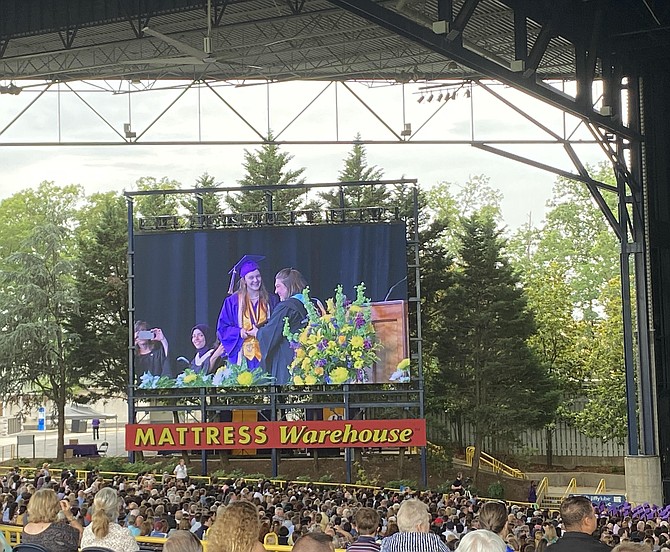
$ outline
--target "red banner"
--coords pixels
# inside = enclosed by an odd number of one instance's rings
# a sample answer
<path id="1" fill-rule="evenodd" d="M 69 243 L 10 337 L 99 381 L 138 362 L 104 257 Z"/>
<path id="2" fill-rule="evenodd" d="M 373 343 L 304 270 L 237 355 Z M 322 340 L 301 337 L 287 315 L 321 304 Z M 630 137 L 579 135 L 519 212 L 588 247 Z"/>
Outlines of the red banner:
<path id="1" fill-rule="evenodd" d="M 158 450 L 271 448 L 292 449 L 361 447 L 414 447 L 426 445 L 426 424 L 424 419 L 409 419 L 405 420 L 347 420 L 295 422 L 217 423 L 151 424 L 126 424 L 126 451 Z"/>

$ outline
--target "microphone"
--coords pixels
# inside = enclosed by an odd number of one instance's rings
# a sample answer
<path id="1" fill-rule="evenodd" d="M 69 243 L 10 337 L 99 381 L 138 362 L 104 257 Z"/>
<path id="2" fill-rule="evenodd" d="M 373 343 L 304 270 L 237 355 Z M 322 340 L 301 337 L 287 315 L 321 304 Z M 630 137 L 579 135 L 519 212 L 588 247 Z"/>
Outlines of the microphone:
<path id="1" fill-rule="evenodd" d="M 383 301 L 385 301 L 384 302 L 388 300 L 392 292 L 398 285 L 407 280 L 408 276 L 406 276 L 391 286 Z"/>

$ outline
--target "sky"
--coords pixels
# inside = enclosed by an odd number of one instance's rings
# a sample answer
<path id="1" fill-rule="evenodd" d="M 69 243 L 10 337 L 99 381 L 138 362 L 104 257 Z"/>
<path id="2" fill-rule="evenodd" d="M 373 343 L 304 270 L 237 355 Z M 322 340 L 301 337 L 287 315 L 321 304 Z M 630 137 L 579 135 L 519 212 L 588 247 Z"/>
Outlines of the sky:
<path id="1" fill-rule="evenodd" d="M 454 86 L 434 89 L 431 102 L 424 83 L 396 84 L 300 82 L 243 86 L 224 85 L 187 90 L 161 89 L 173 83 L 117 82 L 69 84 L 76 94 L 61 85 L 38 97 L 40 86 L 27 88 L 18 96 L 4 95 L 0 98 L 0 200 L 47 179 L 59 185 L 74 183 L 82 185 L 87 193 L 130 190 L 141 176 L 168 177 L 190 187 L 206 171 L 221 185 L 232 186 L 243 177 L 244 149 L 257 150 L 258 145 L 141 145 L 141 141 L 248 141 L 258 138 L 251 127 L 264 134 L 269 127 L 281 141 L 327 141 L 350 140 L 359 132 L 364 140 L 394 140 L 393 134 L 380 120 L 398 134 L 408 122 L 413 132 L 410 142 L 367 146 L 367 161 L 384 170 L 384 178 L 416 178 L 424 189 L 444 181 L 462 185 L 471 175 L 488 175 L 491 185 L 503 193 L 502 211 L 505 224 L 512 230 L 531 220 L 535 225 L 542 220 L 556 175 L 463 144 L 414 144 L 411 140 L 547 140 L 549 136 L 481 88 L 475 86 L 469 99 L 461 89 L 455 99 L 437 102 L 438 94 L 455 91 Z M 306 183 L 335 182 L 352 144 L 283 145 L 281 149 L 294 156 L 288 168 L 305 168 Z M 492 84 L 493 89 L 560 135 L 573 133 L 572 139 L 591 139 L 586 130 L 576 119 L 510 88 Z M 498 147 L 571 172 L 576 171 L 560 145 L 517 144 Z M 583 163 L 595 164 L 605 159 L 597 145 L 575 145 Z M 123 124 L 128 122 L 141 139 L 136 144 L 122 145 Z M 120 145 L 92 146 L 38 145 L 39 143 L 112 142 Z"/>

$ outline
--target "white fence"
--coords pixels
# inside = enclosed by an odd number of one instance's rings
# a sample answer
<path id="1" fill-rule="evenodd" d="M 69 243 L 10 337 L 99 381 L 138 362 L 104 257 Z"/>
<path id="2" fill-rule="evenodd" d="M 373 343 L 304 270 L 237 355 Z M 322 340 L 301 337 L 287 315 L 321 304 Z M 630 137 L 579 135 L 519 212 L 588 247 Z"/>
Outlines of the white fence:
<path id="1" fill-rule="evenodd" d="M 564 422 L 559 422 L 553 433 L 553 456 L 596 457 L 623 457 L 626 453 L 625 446 L 613 441 L 604 442 L 600 439 L 586 436 L 575 428 Z M 492 454 L 501 451 L 513 454 L 521 454 L 533 456 L 546 456 L 547 451 L 546 430 L 524 430 L 519 433 L 517 443 L 502 443 L 491 438 L 486 438 L 483 446 L 484 450 Z M 447 440 L 458 442 L 459 433 L 457 423 L 449 419 L 445 413 L 440 416 L 432 416 L 431 419 L 436 420 L 436 424 L 428 424 L 428 440 L 442 441 Z M 465 421 L 460 432 L 463 438 L 462 446 L 474 444 L 474 433 L 470 424 Z"/>

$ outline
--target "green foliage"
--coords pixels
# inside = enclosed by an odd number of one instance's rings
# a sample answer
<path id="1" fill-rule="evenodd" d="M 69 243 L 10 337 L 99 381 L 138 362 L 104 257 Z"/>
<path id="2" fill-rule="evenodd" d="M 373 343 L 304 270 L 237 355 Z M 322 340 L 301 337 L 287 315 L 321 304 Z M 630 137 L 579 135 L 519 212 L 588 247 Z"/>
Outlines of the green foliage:
<path id="1" fill-rule="evenodd" d="M 440 289 L 439 300 L 448 307 L 441 316 L 439 334 L 435 335 L 429 352 L 435 360 L 427 365 L 429 407 L 444 410 L 472 423 L 475 433 L 475 446 L 480 448 L 483 437 L 495 435 L 499 439 L 514 440 L 519 427 L 540 428 L 551 419 L 558 403 L 558 396 L 543 364 L 526 343 L 535 331 L 535 324 L 518 277 L 503 252 L 506 244 L 490 212 L 484 211 L 461 220 L 462 229 L 458 235 L 460 245 L 456 267 L 451 273 L 452 282 Z"/>
<path id="2" fill-rule="evenodd" d="M 318 481 L 326 483 L 334 481 L 333 480 L 333 474 L 327 473 L 319 477 Z"/>
<path id="3" fill-rule="evenodd" d="M 517 265 L 525 274 L 524 283 L 537 324 L 537 332 L 529 341 L 532 348 L 547 365 L 555 385 L 562 392 L 564 399 L 558 417 L 572 419 L 579 429 L 592 436 L 623 441 L 626 433 L 625 377 L 623 361 L 620 280 L 618 272 L 619 245 L 615 236 L 584 184 L 559 178 L 556 183 L 546 219 L 539 228 L 525 227 L 511 241 L 511 250 Z M 597 168 L 596 180 L 613 184 L 615 180 L 610 168 L 604 164 Z M 570 404 L 575 397 L 588 397 L 588 402 L 581 412 L 573 413 Z M 607 204 L 616 212 L 616 196 L 604 192 Z"/>
<path id="4" fill-rule="evenodd" d="M 578 428 L 589 436 L 601 438 L 606 441 L 612 439 L 622 444 L 625 442 L 627 434 L 627 405 L 625 393 L 625 369 L 623 365 L 623 326 L 619 278 L 612 278 L 598 300 L 604 307 L 604 318 L 595 323 L 585 364 L 585 371 L 590 376 L 583 387 L 588 401 L 582 410 L 577 413 L 574 419 Z"/>
<path id="5" fill-rule="evenodd" d="M 293 170 L 288 169 L 288 165 L 293 158 L 289 153 L 279 151 L 279 146 L 271 142 L 273 136 L 269 135 L 269 142 L 262 145 L 260 149 L 255 152 L 245 151 L 245 160 L 243 164 L 246 174 L 238 183 L 243 186 L 262 186 L 295 185 L 296 189 L 272 190 L 272 211 L 288 211 L 295 210 L 302 204 L 304 191 L 300 185 L 304 183 L 303 173 L 306 168 L 301 168 Z M 268 198 L 266 192 L 252 190 L 228 195 L 225 200 L 227 206 L 234 212 L 240 213 L 257 212 L 263 212 L 268 210 Z"/>
<path id="6" fill-rule="evenodd" d="M 355 474 L 354 476 L 356 485 L 369 486 L 374 487 L 379 486 L 379 478 L 368 470 L 359 462 L 354 462 L 353 466 Z"/>
<path id="7" fill-rule="evenodd" d="M 328 191 L 319 193 L 320 198 L 326 201 L 326 208 L 357 208 L 389 205 L 391 198 L 391 191 L 385 186 L 344 186 L 340 190 Z M 341 182 L 365 182 L 381 180 L 383 176 L 383 170 L 374 166 L 368 166 L 366 146 L 360 143 L 355 143 L 348 156 L 344 161 L 344 168 L 340 171 L 338 179 Z M 361 141 L 361 136 L 359 132 L 354 139 Z M 344 204 L 341 205 L 341 198 Z"/>
<path id="8" fill-rule="evenodd" d="M 168 215 L 175 215 L 178 211 L 180 201 L 178 195 L 174 194 L 156 194 L 158 195 L 136 196 L 134 199 L 134 213 L 140 217 L 152 217 Z M 177 181 L 163 177 L 159 180 L 153 177 L 142 177 L 136 183 L 136 187 L 137 191 L 176 190 L 181 189 L 181 184 Z"/>
<path id="9" fill-rule="evenodd" d="M 80 336 L 68 327 L 67 323 L 79 310 L 79 300 L 74 275 L 77 269 L 76 246 L 72 229 L 75 223 L 75 206 L 81 197 L 77 187 L 56 188 L 51 183 L 42 183 L 35 194 L 24 192 L 18 195 L 43 202 L 35 206 L 37 215 L 33 217 L 32 226 L 23 239 L 15 243 L 13 252 L 4 261 L 0 276 L 0 350 L 0 395 L 11 400 L 19 396 L 30 397 L 29 391 L 36 391 L 36 400 L 41 400 L 41 394 L 54 402 L 58 416 L 58 460 L 63 459 L 64 411 L 66 401 L 72 398 L 79 385 L 87 380 L 87 373 L 70 363 L 70 357 L 80 340 Z M 3 202 L 0 210 L 4 210 L 7 205 Z"/>
<path id="10" fill-rule="evenodd" d="M 202 205 L 202 214 L 219 214 L 223 211 L 221 207 L 220 194 L 209 192 L 202 192 L 199 194 Z M 197 179 L 194 188 L 198 189 L 207 188 L 213 188 L 221 185 L 216 182 L 214 177 L 205 172 Z M 198 215 L 198 198 L 190 195 L 180 201 L 182 205 L 190 215 L 194 216 Z"/>
<path id="11" fill-rule="evenodd" d="M 504 499 L 505 495 L 505 489 L 501 481 L 497 480 L 489 485 L 487 489 L 487 497 L 497 499 Z"/>
<path id="12" fill-rule="evenodd" d="M 70 358 L 72 364 L 83 370 L 87 370 L 95 387 L 103 390 L 101 396 L 124 395 L 127 387 L 128 337 L 127 243 L 127 212 L 125 200 L 120 194 L 109 193 L 92 195 L 80 214 L 82 222 L 77 232 L 77 240 L 79 251 L 79 261 L 76 274 L 76 287 L 79 298 L 79 310 L 73 314 L 69 322 L 70 329 L 79 335 L 80 339 Z M 97 394 L 89 394 L 89 399 L 97 399 Z"/>
<path id="13" fill-rule="evenodd" d="M 414 490 L 418 488 L 418 484 L 415 480 L 407 479 L 401 479 L 397 480 L 391 480 L 386 482 L 385 488 L 394 489 L 401 489 L 408 488 Z"/>

